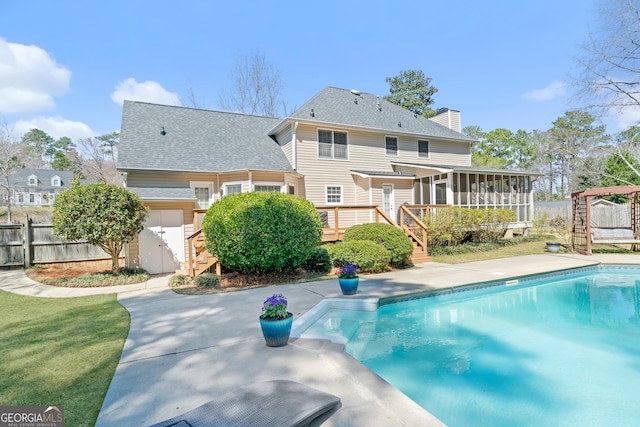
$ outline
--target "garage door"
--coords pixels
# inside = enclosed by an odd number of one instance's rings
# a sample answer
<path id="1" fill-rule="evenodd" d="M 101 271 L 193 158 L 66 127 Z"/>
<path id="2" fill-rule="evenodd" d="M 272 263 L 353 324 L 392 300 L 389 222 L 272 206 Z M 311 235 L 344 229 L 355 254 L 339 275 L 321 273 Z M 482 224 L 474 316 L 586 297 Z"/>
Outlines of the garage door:
<path id="1" fill-rule="evenodd" d="M 146 221 L 144 230 L 140 233 L 140 253 L 141 267 L 151 274 L 169 273 L 174 272 L 180 268 L 180 262 L 184 262 L 184 230 L 182 220 L 182 211 L 178 210 L 158 210 L 156 211 L 150 211 Z"/>

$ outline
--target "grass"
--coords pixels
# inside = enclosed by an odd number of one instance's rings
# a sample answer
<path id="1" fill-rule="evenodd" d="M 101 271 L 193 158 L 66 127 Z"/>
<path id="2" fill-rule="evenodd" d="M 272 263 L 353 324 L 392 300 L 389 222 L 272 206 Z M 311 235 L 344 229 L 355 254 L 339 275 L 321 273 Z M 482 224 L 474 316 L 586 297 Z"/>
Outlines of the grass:
<path id="1" fill-rule="evenodd" d="M 117 302 L 116 295 L 111 295 L 71 298 L 43 298 L 23 296 L 0 291 L 0 353 L 2 357 L 2 374 L 0 378 L 0 402 L 4 405 L 14 406 L 33 405 L 64 405 L 65 425 L 74 426 L 93 426 L 96 420 L 118 362 L 128 333 L 130 320 L 128 312 Z"/>
<path id="2" fill-rule="evenodd" d="M 450 254 L 432 254 L 433 261 L 437 262 L 453 264 L 512 257 L 535 254 L 547 254 L 545 241 L 553 240 L 553 236 L 545 235 L 535 235 L 527 237 L 502 241 L 500 244 L 466 245 L 453 248 Z M 567 250 L 561 248 L 561 252 Z"/>

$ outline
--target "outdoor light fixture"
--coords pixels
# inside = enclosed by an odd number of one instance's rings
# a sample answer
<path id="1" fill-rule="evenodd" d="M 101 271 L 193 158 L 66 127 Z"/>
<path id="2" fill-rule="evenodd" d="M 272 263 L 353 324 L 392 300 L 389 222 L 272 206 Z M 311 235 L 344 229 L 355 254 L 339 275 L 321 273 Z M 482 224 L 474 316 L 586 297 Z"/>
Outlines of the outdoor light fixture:
<path id="1" fill-rule="evenodd" d="M 164 126 L 162 126 L 161 129 L 160 133 L 162 136 L 166 135 L 166 132 Z"/>
<path id="2" fill-rule="evenodd" d="M 398 127 L 401 127 L 402 125 L 400 121 L 398 123 Z"/>
<path id="3" fill-rule="evenodd" d="M 315 117 L 314 109 L 311 109 L 310 114 L 311 117 Z"/>

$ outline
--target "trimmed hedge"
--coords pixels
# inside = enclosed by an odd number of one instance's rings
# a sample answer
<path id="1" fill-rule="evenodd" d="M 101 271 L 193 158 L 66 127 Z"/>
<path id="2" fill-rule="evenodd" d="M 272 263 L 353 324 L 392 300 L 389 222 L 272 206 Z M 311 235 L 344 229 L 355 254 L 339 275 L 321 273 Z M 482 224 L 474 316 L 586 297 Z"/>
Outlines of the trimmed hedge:
<path id="1" fill-rule="evenodd" d="M 331 268 L 331 260 L 329 254 L 324 246 L 319 246 L 313 249 L 311 256 L 301 266 L 306 270 L 312 272 L 320 272 L 324 273 L 328 272 Z"/>
<path id="2" fill-rule="evenodd" d="M 367 223 L 353 226 L 347 229 L 343 238 L 345 242 L 357 240 L 368 240 L 376 242 L 386 248 L 389 252 L 392 265 L 398 267 L 406 266 L 413 251 L 413 245 L 410 240 L 401 229 L 392 225 L 384 223 Z"/>
<path id="3" fill-rule="evenodd" d="M 301 265 L 312 256 L 316 247 L 321 244 L 322 228 L 319 216 L 313 204 L 305 199 L 292 195 L 274 192 L 253 192 L 228 195 L 213 203 L 203 218 L 203 230 L 205 237 L 205 246 L 210 253 L 215 254 L 224 267 L 242 273 L 254 273 L 261 274 L 295 268 Z"/>
<path id="4" fill-rule="evenodd" d="M 372 273 L 385 271 L 390 261 L 390 256 L 389 252 L 384 246 L 369 240 L 354 240 L 346 242 L 345 241 L 328 245 L 326 247 L 332 262 L 332 266 L 341 267 L 348 263 L 352 263 L 356 265 L 364 272 L 372 272 Z"/>

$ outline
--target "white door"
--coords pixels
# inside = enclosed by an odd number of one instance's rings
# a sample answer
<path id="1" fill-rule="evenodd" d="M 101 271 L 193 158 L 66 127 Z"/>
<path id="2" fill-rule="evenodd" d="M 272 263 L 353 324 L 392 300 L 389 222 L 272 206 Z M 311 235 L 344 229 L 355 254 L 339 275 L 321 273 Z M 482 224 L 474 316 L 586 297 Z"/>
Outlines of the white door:
<path id="1" fill-rule="evenodd" d="M 383 198 L 383 209 L 386 214 L 391 218 L 395 220 L 395 209 L 394 202 L 393 185 L 389 184 L 382 184 Z"/>
<path id="2" fill-rule="evenodd" d="M 157 211 L 150 211 L 143 230 L 140 234 L 139 238 L 140 242 L 140 257 L 141 267 L 151 274 L 156 274 L 174 272 L 180 268 L 180 262 L 184 261 L 184 231 L 182 221 L 182 211 L 176 210 L 161 210 Z"/>

